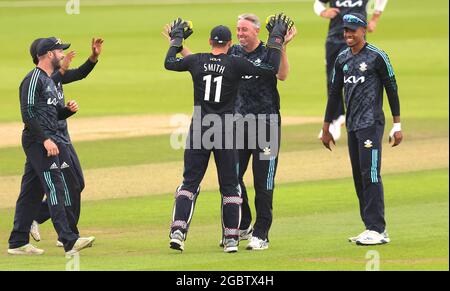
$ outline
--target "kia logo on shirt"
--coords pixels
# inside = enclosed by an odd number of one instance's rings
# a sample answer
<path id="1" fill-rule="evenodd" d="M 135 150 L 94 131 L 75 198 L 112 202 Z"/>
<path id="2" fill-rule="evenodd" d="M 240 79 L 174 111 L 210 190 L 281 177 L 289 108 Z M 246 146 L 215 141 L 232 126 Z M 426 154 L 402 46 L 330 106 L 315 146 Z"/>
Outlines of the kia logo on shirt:
<path id="1" fill-rule="evenodd" d="M 353 3 L 354 2 L 350 0 L 347 0 L 343 1 L 336 1 L 336 6 L 339 7 L 355 7 L 359 6 L 359 7 L 363 6 L 363 1 L 361 0 L 357 1 Z"/>
<path id="2" fill-rule="evenodd" d="M 360 82 L 363 83 L 365 82 L 365 77 L 363 76 L 357 78 L 356 76 L 350 76 L 346 78 L 344 75 L 344 83 L 356 84 Z"/>
<path id="3" fill-rule="evenodd" d="M 52 105 L 56 106 L 58 103 L 57 98 L 48 98 L 47 103 L 48 105 Z"/>

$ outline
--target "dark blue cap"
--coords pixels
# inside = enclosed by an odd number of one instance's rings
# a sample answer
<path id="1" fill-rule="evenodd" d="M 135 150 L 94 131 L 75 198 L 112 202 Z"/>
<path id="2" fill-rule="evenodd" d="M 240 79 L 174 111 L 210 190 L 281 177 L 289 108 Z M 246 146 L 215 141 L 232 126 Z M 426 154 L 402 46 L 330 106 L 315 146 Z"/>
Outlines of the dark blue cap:
<path id="1" fill-rule="evenodd" d="M 228 27 L 221 25 L 215 27 L 211 30 L 210 39 L 218 43 L 225 43 L 232 40 L 231 39 L 232 37 L 230 29 Z"/>
<path id="2" fill-rule="evenodd" d="M 348 28 L 352 30 L 356 30 L 360 27 L 367 27 L 367 21 L 363 14 L 356 13 L 350 13 L 343 16 L 343 26 L 344 28 Z"/>
<path id="3" fill-rule="evenodd" d="M 41 56 L 45 55 L 48 51 L 50 51 L 58 49 L 62 49 L 64 50 L 70 47 L 70 44 L 66 44 L 64 43 L 59 39 L 55 37 L 51 37 L 47 38 L 43 38 L 38 44 L 37 47 L 37 56 Z"/>

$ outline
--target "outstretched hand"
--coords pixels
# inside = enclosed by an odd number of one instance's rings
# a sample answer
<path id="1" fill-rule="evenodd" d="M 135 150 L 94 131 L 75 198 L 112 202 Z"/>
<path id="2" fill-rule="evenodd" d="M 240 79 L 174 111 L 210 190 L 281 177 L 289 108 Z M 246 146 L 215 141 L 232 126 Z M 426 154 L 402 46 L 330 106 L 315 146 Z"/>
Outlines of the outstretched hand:
<path id="1" fill-rule="evenodd" d="M 92 50 L 91 59 L 92 61 L 96 62 L 98 58 L 102 51 L 103 45 L 104 40 L 100 38 L 92 38 L 91 49 Z"/>
<path id="2" fill-rule="evenodd" d="M 292 26 L 292 28 L 288 30 L 288 31 L 285 37 L 284 45 L 287 45 L 297 34 L 297 30 L 295 26 Z"/>
<path id="3" fill-rule="evenodd" d="M 62 61 L 62 62 L 61 66 L 60 71 L 62 70 L 61 74 L 68 70 L 73 59 L 76 55 L 76 52 L 74 51 L 70 51 L 70 52 L 66 54 Z"/>

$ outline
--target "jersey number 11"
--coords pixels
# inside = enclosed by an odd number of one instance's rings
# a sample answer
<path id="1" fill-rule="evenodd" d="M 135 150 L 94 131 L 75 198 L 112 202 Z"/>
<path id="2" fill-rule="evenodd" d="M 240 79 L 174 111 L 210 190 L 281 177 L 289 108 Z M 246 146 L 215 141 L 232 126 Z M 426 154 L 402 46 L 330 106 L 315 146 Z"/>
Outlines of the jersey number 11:
<path id="1" fill-rule="evenodd" d="M 221 76 L 214 78 L 212 81 L 216 83 L 216 87 L 215 94 L 214 102 L 220 102 L 221 93 L 221 89 L 222 81 L 223 76 Z M 205 91 L 205 95 L 204 100 L 206 101 L 210 101 L 210 95 L 211 83 L 212 75 L 207 75 L 203 77 L 203 80 L 206 81 Z"/>

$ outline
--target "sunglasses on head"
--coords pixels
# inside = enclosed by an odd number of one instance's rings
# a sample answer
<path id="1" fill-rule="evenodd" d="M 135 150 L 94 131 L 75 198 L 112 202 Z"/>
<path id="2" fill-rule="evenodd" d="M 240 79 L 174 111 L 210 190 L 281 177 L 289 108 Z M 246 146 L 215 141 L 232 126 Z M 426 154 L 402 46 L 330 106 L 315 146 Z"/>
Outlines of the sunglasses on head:
<path id="1" fill-rule="evenodd" d="M 366 26 L 366 22 L 355 16 L 351 15 L 345 15 L 343 19 L 346 22 L 350 23 L 363 24 L 365 26 Z"/>

